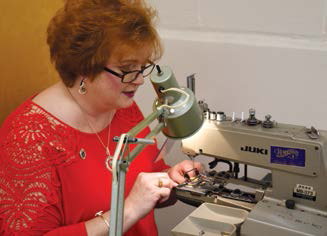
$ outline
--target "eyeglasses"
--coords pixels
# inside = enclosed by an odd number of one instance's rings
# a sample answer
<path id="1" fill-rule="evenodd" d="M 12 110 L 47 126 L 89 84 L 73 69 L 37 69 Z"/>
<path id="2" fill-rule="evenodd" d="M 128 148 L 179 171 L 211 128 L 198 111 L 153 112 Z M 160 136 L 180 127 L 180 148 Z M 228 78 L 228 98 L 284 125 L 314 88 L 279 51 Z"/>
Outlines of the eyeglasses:
<path id="1" fill-rule="evenodd" d="M 122 74 L 116 72 L 106 67 L 104 67 L 104 70 L 120 78 L 122 83 L 130 83 L 136 80 L 141 73 L 144 76 L 142 77 L 146 77 L 151 74 L 155 66 L 154 62 L 149 64 L 141 67 L 141 70 L 126 71 L 122 71 Z"/>

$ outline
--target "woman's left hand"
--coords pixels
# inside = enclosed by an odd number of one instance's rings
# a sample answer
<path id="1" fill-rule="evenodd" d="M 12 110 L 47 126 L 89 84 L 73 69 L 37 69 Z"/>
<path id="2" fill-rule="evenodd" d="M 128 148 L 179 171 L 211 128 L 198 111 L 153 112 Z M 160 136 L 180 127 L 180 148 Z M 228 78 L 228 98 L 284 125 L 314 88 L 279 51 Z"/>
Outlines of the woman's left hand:
<path id="1" fill-rule="evenodd" d="M 167 171 L 168 174 L 171 179 L 179 184 L 183 183 L 186 179 L 185 180 L 184 174 L 187 173 L 189 177 L 194 177 L 196 174 L 196 170 L 200 172 L 203 168 L 202 164 L 199 162 L 194 162 L 190 160 L 185 160 L 177 164 L 171 168 Z"/>

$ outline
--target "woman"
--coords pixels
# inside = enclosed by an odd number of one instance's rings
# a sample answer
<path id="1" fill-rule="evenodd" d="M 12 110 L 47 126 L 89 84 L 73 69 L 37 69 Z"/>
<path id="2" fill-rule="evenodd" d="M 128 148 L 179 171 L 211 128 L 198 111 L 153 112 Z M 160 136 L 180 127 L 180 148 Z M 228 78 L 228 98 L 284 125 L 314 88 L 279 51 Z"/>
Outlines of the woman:
<path id="1" fill-rule="evenodd" d="M 152 21 L 155 14 L 141 2 L 133 3 L 121 0 L 67 0 L 64 7 L 58 11 L 48 26 L 48 42 L 51 58 L 61 78 L 61 81 L 27 100 L 6 119 L 0 131 L 0 235 L 107 235 L 110 211 L 111 173 L 105 167 L 105 159 L 113 154 L 116 144 L 111 141 L 113 137 L 125 133 L 137 124 L 143 117 L 133 98 L 139 86 L 144 83 L 144 76 L 148 75 L 154 67 L 153 61 L 161 57 L 160 42 Z M 171 168 L 162 161 L 152 162 L 158 151 L 155 146 L 147 146 L 130 165 L 126 178 L 124 221 L 123 229 L 126 235 L 157 235 L 153 212 L 154 206 L 167 200 L 173 187 L 184 181 L 183 173 L 194 167 L 192 163 L 185 161 Z M 142 138 L 150 131 L 147 127 L 137 135 Z M 196 167 L 200 169 L 200 164 L 196 163 Z"/>

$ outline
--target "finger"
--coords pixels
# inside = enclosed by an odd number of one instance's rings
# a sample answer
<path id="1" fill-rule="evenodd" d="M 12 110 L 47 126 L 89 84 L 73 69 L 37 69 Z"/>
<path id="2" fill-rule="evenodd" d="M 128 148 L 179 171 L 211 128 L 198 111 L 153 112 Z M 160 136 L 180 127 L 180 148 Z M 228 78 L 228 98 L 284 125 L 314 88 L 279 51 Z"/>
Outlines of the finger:
<path id="1" fill-rule="evenodd" d="M 192 169 L 193 168 L 201 168 L 201 169 L 203 168 L 203 164 L 201 162 L 188 160 L 184 160 L 182 163 L 184 167 Z"/>
<path id="2" fill-rule="evenodd" d="M 186 170 L 190 170 L 194 168 L 194 166 L 195 162 L 188 160 L 184 160 L 181 164 L 183 169 Z"/>
<path id="3" fill-rule="evenodd" d="M 200 171 L 196 168 L 192 169 L 192 170 L 187 172 L 188 177 L 192 177 L 191 178 L 198 176 L 199 172 Z"/>
<path id="4" fill-rule="evenodd" d="M 162 178 L 158 178 L 157 183 L 154 184 L 159 188 L 162 188 L 163 187 L 171 189 L 172 188 L 177 186 L 178 184 L 176 183 L 167 176 L 167 177 Z"/>
<path id="5" fill-rule="evenodd" d="M 142 183 L 147 184 L 158 186 L 159 179 L 169 178 L 168 174 L 164 172 L 160 172 L 148 173 L 143 172 L 139 174 L 138 177 Z"/>
<path id="6" fill-rule="evenodd" d="M 184 177 L 181 173 L 177 172 L 171 172 L 170 174 L 170 178 L 175 182 L 179 184 L 180 184 L 184 182 L 185 182 L 185 178 Z"/>
<path id="7" fill-rule="evenodd" d="M 194 165 L 194 167 L 198 169 L 200 171 L 204 169 L 204 168 L 203 164 L 199 162 L 195 162 Z"/>
<path id="8" fill-rule="evenodd" d="M 194 177 L 198 175 L 200 171 L 201 172 L 203 168 L 203 167 L 202 163 L 198 162 L 194 162 L 194 164 L 192 164 L 192 168 L 188 169 L 186 172 L 189 177 Z"/>
<path id="9" fill-rule="evenodd" d="M 154 172 L 152 173 L 148 173 L 153 176 L 151 177 L 153 178 L 169 178 L 168 174 L 166 173 L 168 172 Z"/>
<path id="10" fill-rule="evenodd" d="M 158 191 L 160 195 L 160 197 L 158 201 L 160 203 L 165 202 L 169 198 L 171 190 L 168 188 L 160 188 Z"/>

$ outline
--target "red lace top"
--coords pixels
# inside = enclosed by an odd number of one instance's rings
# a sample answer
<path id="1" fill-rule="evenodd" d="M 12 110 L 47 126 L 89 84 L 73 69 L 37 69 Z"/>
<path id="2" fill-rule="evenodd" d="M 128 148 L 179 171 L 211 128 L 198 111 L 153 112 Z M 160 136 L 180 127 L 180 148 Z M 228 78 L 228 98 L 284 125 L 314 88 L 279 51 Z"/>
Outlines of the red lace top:
<path id="1" fill-rule="evenodd" d="M 84 222 L 94 217 L 95 213 L 101 210 L 109 210 L 111 191 L 111 173 L 105 168 L 105 149 L 94 134 L 80 132 L 64 123 L 33 102 L 29 99 L 14 111 L 5 121 L 0 131 L 0 235 L 87 235 Z M 127 196 L 132 187 L 134 181 L 140 172 L 154 172 L 168 168 L 163 161 L 152 162 L 158 151 L 154 145 L 148 146 L 132 161 L 126 176 L 126 188 L 125 192 Z M 131 107 L 117 111 L 112 121 L 110 138 L 125 133 L 138 123 L 143 117 L 135 102 Z M 147 235 L 152 236 L 158 234 L 152 210 L 147 216 L 136 223 L 125 235 Z M 106 144 L 107 138 L 108 126 L 98 134 Z M 116 143 L 110 142 L 109 148 L 111 153 L 114 153 Z M 148 127 L 137 136 L 144 137 L 149 131 Z M 84 160 L 79 153 L 82 148 L 86 154 Z"/>

